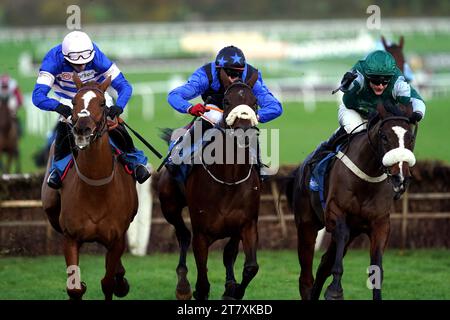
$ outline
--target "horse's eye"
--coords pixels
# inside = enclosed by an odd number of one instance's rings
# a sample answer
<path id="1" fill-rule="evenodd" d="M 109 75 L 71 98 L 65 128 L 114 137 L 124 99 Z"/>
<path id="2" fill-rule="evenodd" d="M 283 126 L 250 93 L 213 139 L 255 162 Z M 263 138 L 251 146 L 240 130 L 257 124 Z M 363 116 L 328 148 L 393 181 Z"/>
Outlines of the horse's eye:
<path id="1" fill-rule="evenodd" d="M 225 105 L 229 105 L 230 103 L 228 99 L 224 99 L 223 104 Z"/>
<path id="2" fill-rule="evenodd" d="M 382 134 L 381 137 L 381 139 L 383 143 L 387 143 L 388 141 L 388 139 L 386 135 L 384 134 Z"/>

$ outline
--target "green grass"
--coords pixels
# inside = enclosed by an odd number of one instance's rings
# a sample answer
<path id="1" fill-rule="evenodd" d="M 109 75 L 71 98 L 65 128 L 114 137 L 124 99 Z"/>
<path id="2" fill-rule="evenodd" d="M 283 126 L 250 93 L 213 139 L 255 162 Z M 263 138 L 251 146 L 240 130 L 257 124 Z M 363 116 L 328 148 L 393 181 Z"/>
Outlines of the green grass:
<path id="1" fill-rule="evenodd" d="M 448 250 L 415 250 L 402 253 L 396 250 L 388 250 L 383 258 L 385 277 L 383 288 L 383 298 L 389 300 L 450 299 L 450 273 L 450 256 Z M 61 256 L 0 258 L 0 299 L 56 299 L 66 299 L 65 286 L 66 280 L 64 258 Z M 163 254 L 159 253 L 143 257 L 125 255 L 123 261 L 131 287 L 130 293 L 125 299 L 142 300 L 162 300 L 173 299 L 176 282 L 175 270 L 178 259 L 178 254 Z M 248 288 L 245 299 L 278 300 L 291 300 L 298 299 L 298 280 L 299 268 L 295 251 L 258 251 L 259 272 Z M 371 292 L 366 286 L 366 269 L 369 263 L 369 252 L 364 250 L 350 250 L 344 261 L 343 286 L 346 300 L 364 300 L 371 299 Z M 80 259 L 81 277 L 89 286 L 84 299 L 104 299 L 99 283 L 104 273 L 104 256 L 82 255 Z M 225 274 L 220 251 L 211 251 L 209 258 L 209 280 L 211 284 L 210 298 L 214 300 L 220 299 L 223 289 Z M 196 272 L 193 256 L 191 251 L 188 256 L 189 277 L 191 286 L 195 286 Z M 235 269 L 237 280 L 241 279 L 243 260 L 243 254 L 239 253 Z M 315 269 L 320 259 L 320 253 L 315 256 Z M 326 287 L 332 279 L 328 279 Z"/>

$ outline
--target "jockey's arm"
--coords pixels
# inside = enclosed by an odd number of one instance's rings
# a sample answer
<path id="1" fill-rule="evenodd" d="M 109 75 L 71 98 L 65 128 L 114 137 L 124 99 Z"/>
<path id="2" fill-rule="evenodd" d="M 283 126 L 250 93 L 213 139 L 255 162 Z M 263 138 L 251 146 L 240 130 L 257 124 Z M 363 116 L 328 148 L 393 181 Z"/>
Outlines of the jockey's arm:
<path id="1" fill-rule="evenodd" d="M 110 76 L 112 81 L 111 85 L 117 92 L 118 97 L 115 105 L 123 109 L 124 109 L 132 95 L 132 87 L 115 63 L 113 63 L 95 44 L 96 53 L 93 62 L 96 69 L 103 75 L 105 79 Z"/>
<path id="2" fill-rule="evenodd" d="M 181 113 L 187 113 L 189 108 L 193 105 L 188 101 L 195 98 L 196 98 L 207 90 L 209 86 L 208 78 L 203 68 L 201 67 L 194 72 L 189 78 L 185 84 L 174 89 L 169 92 L 167 100 L 168 102 L 173 108 Z"/>
<path id="3" fill-rule="evenodd" d="M 257 99 L 258 105 L 261 107 L 258 111 L 258 122 L 264 123 L 272 120 L 280 116 L 283 111 L 281 103 L 276 99 L 266 86 L 262 79 L 261 73 L 258 70 L 258 79 L 253 87 L 253 92 Z"/>
<path id="4" fill-rule="evenodd" d="M 17 107 L 20 108 L 23 104 L 23 96 L 21 91 L 19 87 L 18 88 L 17 84 L 13 91 L 13 93 L 16 98 L 17 103 Z"/>
<path id="5" fill-rule="evenodd" d="M 350 72 L 352 72 L 356 71 L 356 77 L 350 84 L 347 88 L 342 88 L 342 92 L 347 93 L 353 93 L 357 94 L 358 93 L 363 89 L 364 85 L 364 78 L 363 74 L 359 71 L 355 69 L 350 70 Z"/>
<path id="6" fill-rule="evenodd" d="M 403 104 L 407 104 L 411 102 L 413 110 L 413 112 L 417 112 L 421 114 L 423 119 L 425 115 L 426 108 L 425 104 L 422 98 L 412 86 L 406 82 L 404 76 L 399 76 L 395 83 L 392 94 L 393 98 L 397 101 Z"/>
<path id="7" fill-rule="evenodd" d="M 55 79 L 55 75 L 58 74 L 58 69 L 56 64 L 53 49 L 47 53 L 42 62 L 41 66 L 32 95 L 32 103 L 40 109 L 50 111 L 54 111 L 59 104 L 58 100 L 48 97 L 48 93 L 49 93 L 54 83 Z"/>

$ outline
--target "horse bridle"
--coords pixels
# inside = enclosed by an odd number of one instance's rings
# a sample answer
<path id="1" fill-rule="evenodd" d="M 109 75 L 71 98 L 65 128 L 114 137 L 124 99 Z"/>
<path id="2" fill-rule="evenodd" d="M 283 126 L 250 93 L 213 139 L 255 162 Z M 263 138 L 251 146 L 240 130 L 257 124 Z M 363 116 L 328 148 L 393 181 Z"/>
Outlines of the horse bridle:
<path id="1" fill-rule="evenodd" d="M 107 109 L 105 106 L 105 99 L 102 103 L 103 113 L 102 118 L 100 121 L 96 121 L 89 113 L 88 117 L 95 123 L 95 129 L 90 135 L 91 139 L 91 143 L 92 142 L 101 137 L 107 130 Z M 101 95 L 104 99 L 104 92 L 98 88 L 97 87 L 87 86 L 88 87 L 83 87 L 78 90 L 77 94 L 83 91 L 94 91 L 101 94 Z M 80 118 L 79 116 L 71 126 L 75 127 Z M 76 101 L 72 100 L 72 104 L 75 106 L 74 102 Z"/>
<path id="2" fill-rule="evenodd" d="M 388 169 L 382 164 L 382 160 L 383 156 L 381 156 L 382 152 L 381 151 L 381 145 L 382 144 L 378 143 L 378 148 L 375 148 L 374 143 L 373 143 L 371 138 L 370 137 L 370 127 L 375 124 L 371 123 L 377 119 L 377 117 L 373 117 L 369 122 L 367 131 L 367 135 L 369 143 L 369 144 L 377 159 L 380 164 L 381 162 L 381 167 L 385 173 L 389 176 L 391 176 L 391 175 Z M 411 123 L 410 119 L 408 117 L 402 116 L 392 116 L 381 120 L 381 122 L 377 131 L 377 135 L 378 141 L 380 140 L 381 132 L 382 127 L 389 121 L 396 120 L 400 120 L 405 121 L 409 124 Z"/>
<path id="3" fill-rule="evenodd" d="M 227 185 L 229 186 L 238 185 L 246 181 L 250 178 L 253 167 L 253 163 L 250 164 L 248 173 L 245 177 L 241 179 L 236 181 L 230 182 L 225 181 L 218 178 L 208 169 L 206 164 L 204 162 L 202 157 L 200 155 L 200 160 L 203 167 L 206 172 L 210 175 L 213 180 L 221 184 Z M 244 82 L 238 81 L 237 82 L 233 82 L 225 91 L 223 100 L 225 100 L 225 97 L 233 86 L 239 85 L 248 88 L 251 92 L 252 88 Z M 219 130 L 223 133 L 226 134 L 226 128 L 223 127 L 219 125 L 215 125 L 214 128 Z M 259 129 L 255 126 L 251 128 L 254 128 L 259 131 Z M 223 119 L 225 119 L 225 116 L 223 116 Z M 227 126 L 227 124 L 224 125 Z M 244 146 L 247 147 L 249 146 Z"/>

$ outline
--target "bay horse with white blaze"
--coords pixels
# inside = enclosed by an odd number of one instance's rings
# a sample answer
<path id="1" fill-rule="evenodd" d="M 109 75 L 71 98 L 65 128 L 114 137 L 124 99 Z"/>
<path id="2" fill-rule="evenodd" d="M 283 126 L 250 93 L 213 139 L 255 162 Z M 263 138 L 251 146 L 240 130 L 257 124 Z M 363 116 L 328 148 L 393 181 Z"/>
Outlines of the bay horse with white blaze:
<path id="1" fill-rule="evenodd" d="M 126 232 L 138 209 L 138 202 L 135 181 L 131 175 L 127 174 L 123 166 L 118 165 L 109 141 L 107 114 L 104 93 L 112 81 L 110 77 L 100 84 L 93 82 L 83 84 L 74 72 L 73 79 L 78 90 L 73 100 L 72 128 L 73 138 L 67 132 L 67 137 L 71 142 L 73 157 L 73 165 L 68 171 L 61 189 L 57 190 L 48 187 L 45 177 L 42 187 L 42 200 L 44 209 L 52 226 L 64 236 L 63 243 L 65 259 L 68 269 L 69 283 L 76 277 L 79 263 L 79 249 L 84 242 L 97 242 L 102 244 L 107 248 L 106 261 L 106 273 L 101 282 L 102 289 L 106 300 L 111 300 L 113 294 L 119 297 L 125 296 L 129 290 L 128 282 L 124 276 L 125 270 L 120 260 L 125 248 L 125 240 Z M 67 287 L 67 293 L 71 299 L 81 299 L 86 290 L 85 282 L 78 282 Z M 53 144 L 51 151 L 47 168 L 50 164 L 54 148 Z"/>
<path id="2" fill-rule="evenodd" d="M 388 240 L 390 229 L 390 216 L 394 200 L 398 199 L 406 189 L 411 177 L 410 169 L 416 162 L 413 152 L 414 138 L 410 122 L 412 107 L 388 105 L 378 104 L 377 115 L 368 122 L 367 129 L 351 136 L 349 144 L 338 151 L 330 166 L 330 170 L 325 179 L 324 211 L 315 194 L 310 190 L 309 185 L 312 169 L 308 162 L 310 155 L 305 160 L 301 168 L 297 169 L 288 186 L 286 194 L 294 212 L 298 236 L 298 256 L 301 267 L 299 282 L 299 289 L 302 299 L 318 299 L 323 286 L 328 276 L 333 275 L 333 280 L 325 292 L 325 299 L 343 299 L 341 280 L 343 273 L 343 258 L 349 245 L 353 239 L 362 233 L 366 233 L 370 239 L 370 264 L 380 271 L 379 286 L 373 286 L 373 299 L 381 299 L 382 265 L 382 257 Z M 332 240 L 318 267 L 315 281 L 313 275 L 313 263 L 314 247 L 317 231 L 324 227 L 332 234 Z"/>
<path id="3" fill-rule="evenodd" d="M 193 235 L 193 249 L 198 272 L 194 295 L 194 299 L 203 300 L 208 299 L 210 288 L 207 273 L 208 247 L 218 239 L 230 237 L 223 251 L 223 262 L 226 269 L 226 281 L 223 299 L 242 299 L 247 287 L 258 271 L 256 254 L 258 237 L 257 226 L 260 198 L 260 184 L 259 173 L 253 161 L 249 159 L 249 144 L 240 144 L 229 134 L 238 130 L 247 132 L 256 131 L 255 127 L 257 123 L 256 112 L 257 103 L 252 88 L 257 79 L 257 72 L 247 83 L 230 81 L 222 69 L 220 75 L 225 91 L 223 102 L 224 107 L 222 120 L 215 128 L 225 140 L 218 151 L 226 153 L 243 151 L 247 155 L 242 163 L 217 162 L 209 164 L 204 161 L 204 151 L 208 148 L 208 144 L 200 152 L 200 163 L 194 164 L 185 184 L 185 193 L 183 193 L 177 183 L 166 169 L 162 172 L 158 185 L 161 208 L 166 220 L 174 226 L 180 247 L 180 259 L 176 270 L 178 277 L 176 292 L 177 299 L 189 299 L 193 296 L 187 276 L 186 254 L 191 240 L 191 233 L 186 226 L 181 213 L 184 206 L 188 206 L 190 215 Z M 238 253 L 240 240 L 242 242 L 245 258 L 241 284 L 237 283 L 234 274 L 234 264 Z"/>
<path id="4" fill-rule="evenodd" d="M 16 119 L 12 115 L 8 105 L 9 97 L 5 97 L 1 96 L 0 99 L 0 172 L 9 173 L 11 172 L 12 164 L 15 163 L 15 169 L 16 173 L 20 172 L 19 147 L 19 138 L 18 125 Z M 6 159 L 6 163 L 2 163 L 4 158 Z"/>

